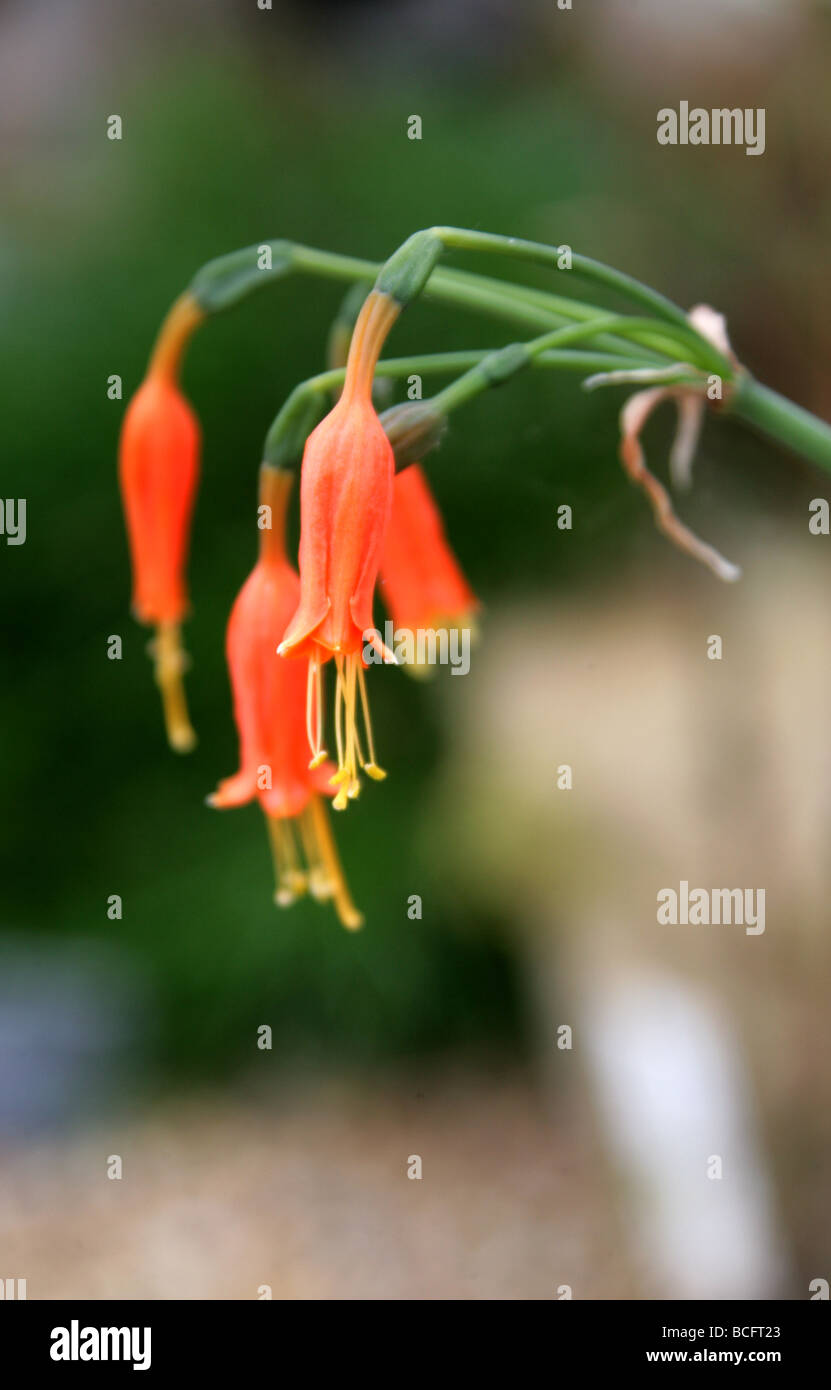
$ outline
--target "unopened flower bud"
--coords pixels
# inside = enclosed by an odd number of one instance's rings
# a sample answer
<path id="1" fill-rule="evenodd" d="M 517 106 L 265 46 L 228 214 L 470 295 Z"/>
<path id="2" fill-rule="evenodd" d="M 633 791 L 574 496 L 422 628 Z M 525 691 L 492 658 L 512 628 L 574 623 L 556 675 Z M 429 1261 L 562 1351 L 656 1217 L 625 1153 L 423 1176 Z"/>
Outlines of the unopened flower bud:
<path id="1" fill-rule="evenodd" d="M 447 424 L 447 418 L 428 401 L 403 402 L 384 411 L 380 419 L 394 452 L 396 467 L 399 471 L 411 464 L 419 462 L 440 443 Z"/>

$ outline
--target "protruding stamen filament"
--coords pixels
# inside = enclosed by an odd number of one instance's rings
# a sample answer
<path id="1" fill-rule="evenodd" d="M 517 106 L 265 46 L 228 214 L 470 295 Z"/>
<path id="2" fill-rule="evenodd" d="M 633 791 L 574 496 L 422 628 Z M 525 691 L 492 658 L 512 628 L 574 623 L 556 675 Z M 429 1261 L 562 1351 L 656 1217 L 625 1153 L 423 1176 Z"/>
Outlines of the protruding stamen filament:
<path id="1" fill-rule="evenodd" d="M 357 670 L 361 701 L 369 755 L 369 759 L 363 763 L 364 768 L 368 775 L 375 780 L 382 780 L 386 777 L 386 773 L 377 763 L 374 746 L 364 672 L 360 657 L 357 658 Z"/>
<path id="2" fill-rule="evenodd" d="M 358 757 L 356 731 L 356 668 L 357 662 L 353 657 L 346 660 L 346 681 L 345 698 L 346 720 L 346 767 L 350 774 L 346 793 L 352 797 L 358 793 L 353 789 L 359 786 L 357 776 Z"/>
<path id="3" fill-rule="evenodd" d="M 161 693 L 167 738 L 171 748 L 178 752 L 189 752 L 196 746 L 197 738 L 189 718 L 184 688 L 183 676 L 189 661 L 182 645 L 179 622 L 161 622 L 156 629 L 156 636 L 149 649 L 154 659 L 154 676 Z"/>
<path id="4" fill-rule="evenodd" d="M 329 782 L 338 789 L 333 802 L 334 809 L 342 810 L 360 794 L 361 785 L 358 769 L 363 769 L 373 780 L 381 780 L 387 775 L 376 762 L 363 669 L 360 653 L 346 655 L 336 654 L 335 729 L 338 765 L 337 770 Z M 369 759 L 364 756 L 358 725 L 359 699 L 365 729 Z"/>
<path id="5" fill-rule="evenodd" d="M 344 927 L 353 930 L 360 928 L 364 920 L 351 898 L 337 851 L 325 807 L 320 797 L 314 795 L 304 815 L 308 817 L 306 832 L 314 842 L 316 862 L 321 866 L 324 879 L 329 888 L 339 919 Z"/>
<path id="6" fill-rule="evenodd" d="M 322 672 L 320 663 L 313 658 L 309 662 L 307 683 L 306 726 L 308 741 L 312 756 L 309 766 L 310 771 L 318 768 L 327 758 L 327 750 L 322 747 Z"/>
<path id="7" fill-rule="evenodd" d="M 266 814 L 266 819 L 271 845 L 275 876 L 275 889 L 274 900 L 277 905 L 283 907 L 290 906 L 306 891 L 308 884 L 307 876 L 301 866 L 291 820 L 285 818 Z"/>
<path id="8" fill-rule="evenodd" d="M 327 868 L 322 859 L 321 850 L 316 831 L 314 817 L 311 806 L 307 806 L 301 814 L 299 821 L 300 834 L 308 867 L 308 885 L 310 894 L 316 901 L 323 902 L 332 899 L 336 887 L 329 878 Z"/>
<path id="9" fill-rule="evenodd" d="M 335 711 L 334 718 L 338 768 L 330 782 L 339 788 L 333 802 L 334 808 L 338 810 L 346 809 L 347 801 L 346 783 L 351 780 L 349 770 L 346 764 L 343 727 L 344 679 L 344 657 L 340 654 L 335 656 L 336 672 Z"/>

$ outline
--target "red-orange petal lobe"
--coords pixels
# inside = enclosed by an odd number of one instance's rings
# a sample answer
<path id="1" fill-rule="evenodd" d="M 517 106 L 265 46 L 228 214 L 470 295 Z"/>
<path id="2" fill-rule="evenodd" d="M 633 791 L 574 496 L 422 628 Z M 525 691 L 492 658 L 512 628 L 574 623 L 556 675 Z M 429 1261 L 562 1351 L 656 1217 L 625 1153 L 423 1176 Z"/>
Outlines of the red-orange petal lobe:
<path id="1" fill-rule="evenodd" d="M 253 800 L 257 793 L 256 773 L 245 769 L 221 781 L 217 789 L 208 799 L 211 806 L 217 808 L 237 807 Z"/>

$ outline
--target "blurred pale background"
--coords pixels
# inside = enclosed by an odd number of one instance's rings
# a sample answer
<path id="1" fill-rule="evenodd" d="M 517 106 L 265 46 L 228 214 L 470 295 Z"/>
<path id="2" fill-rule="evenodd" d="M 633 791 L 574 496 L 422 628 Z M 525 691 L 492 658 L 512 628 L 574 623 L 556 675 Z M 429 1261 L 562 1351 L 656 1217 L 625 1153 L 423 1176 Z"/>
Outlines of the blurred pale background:
<path id="1" fill-rule="evenodd" d="M 828 490 L 815 471 L 724 422 L 709 422 L 683 516 L 745 569 L 741 586 L 727 591 L 662 542 L 616 464 L 618 393 L 582 395 L 577 378 L 536 373 L 460 412 L 429 467 L 455 546 L 486 608 L 470 675 L 420 685 L 388 670 L 372 678 L 378 741 L 391 777 L 336 827 L 367 929 L 353 937 L 312 906 L 278 914 L 257 811 L 211 815 L 202 798 L 236 763 L 222 641 L 229 606 L 252 561 L 249 519 L 260 445 L 273 414 L 298 379 L 318 370 L 340 286 L 290 280 L 211 325 L 194 343 L 184 379 L 205 431 L 204 477 L 193 544 L 190 692 L 201 744 L 189 761 L 167 754 L 142 631 L 128 617 L 129 579 L 113 459 L 123 406 L 105 395 L 111 372 L 134 389 L 161 313 L 204 259 L 272 235 L 380 259 L 418 226 L 451 222 L 570 244 L 632 272 L 688 305 L 705 300 L 726 313 L 736 351 L 766 382 L 829 415 L 828 7 L 796 0 L 614 0 L 380 4 L 131 3 L 30 0 L 0 5 L 0 338 L 4 431 L 2 496 L 28 499 L 26 545 L 2 546 L 5 674 L 1 689 L 5 796 L 0 951 L 0 1278 L 27 1278 L 29 1297 L 222 1297 L 429 1298 L 649 1297 L 807 1295 L 810 1280 L 829 1277 L 828 1064 L 829 540 L 808 535 L 808 501 Z M 767 888 L 767 932 L 657 926 L 654 894 L 681 881 Z M 655 112 L 680 102 L 766 108 L 767 152 L 657 146 Z M 500 326 L 419 304 L 396 330 L 390 351 L 480 347 L 506 340 Z M 661 472 L 669 438 L 669 411 L 648 431 L 649 456 Z M 574 765 L 574 791 L 556 791 L 556 767 Z M 725 660 L 706 661 L 708 634 L 724 636 Z M 109 634 L 124 636 L 124 661 L 105 659 Z M 560 503 L 574 507 L 573 532 L 555 529 Z M 105 138 L 109 114 L 123 116 L 123 141 Z M 124 898 L 123 921 L 106 919 L 111 893 Z M 405 138 L 410 114 L 423 117 L 423 140 Z M 423 896 L 423 920 L 407 919 L 409 894 Z M 110 1154 L 124 1159 L 122 1181 L 106 1178 Z M 273 1028 L 273 1050 L 257 1050 L 259 1025 Z M 723 1156 L 722 1181 L 705 1176 L 711 1154 Z M 573 1027 L 572 1050 L 557 1049 L 560 1024 Z M 411 1154 L 423 1158 L 422 1181 L 406 1178 Z"/>

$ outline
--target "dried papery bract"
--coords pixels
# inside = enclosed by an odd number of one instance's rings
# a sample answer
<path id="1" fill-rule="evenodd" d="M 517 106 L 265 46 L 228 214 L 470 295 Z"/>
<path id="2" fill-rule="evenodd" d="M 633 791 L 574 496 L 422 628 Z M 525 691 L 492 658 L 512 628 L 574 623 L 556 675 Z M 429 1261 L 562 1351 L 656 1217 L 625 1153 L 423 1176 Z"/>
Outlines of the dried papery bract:
<path id="1" fill-rule="evenodd" d="M 621 434 L 620 457 L 627 474 L 646 494 L 652 506 L 657 525 L 678 547 L 706 566 L 720 579 L 730 583 L 740 578 L 741 570 L 691 531 L 677 517 L 667 490 L 647 467 L 640 437 L 647 421 L 657 407 L 665 401 L 674 400 L 678 411 L 678 424 L 670 455 L 670 475 L 675 486 L 687 489 L 691 484 L 693 462 L 705 413 L 707 380 L 704 375 L 696 385 L 671 381 L 672 371 L 695 371 L 686 364 L 677 364 L 675 368 L 653 374 L 653 381 L 668 377 L 666 384 L 654 384 L 630 397 L 623 407 L 620 416 Z M 739 365 L 729 344 L 724 317 L 708 306 L 699 304 L 688 314 L 691 325 L 738 369 Z M 642 379 L 648 374 L 623 371 L 588 379 L 586 386 Z"/>
<path id="2" fill-rule="evenodd" d="M 646 494 L 652 506 L 656 524 L 677 547 L 708 567 L 717 577 L 731 583 L 740 577 L 741 571 L 711 546 L 698 537 L 680 521 L 675 512 L 668 491 L 647 467 L 640 439 L 641 432 L 648 417 L 660 402 L 666 399 L 666 389 L 661 387 L 638 393 L 627 402 L 621 413 L 621 437 L 620 457 L 627 474 Z"/>
<path id="3" fill-rule="evenodd" d="M 188 716 L 183 681 L 187 660 L 182 648 L 180 629 L 189 604 L 185 576 L 192 511 L 199 477 L 200 432 L 198 422 L 177 384 L 180 360 L 188 337 L 204 316 L 195 301 L 186 295 L 177 302 L 166 319 L 151 358 L 146 377 L 129 404 L 122 426 L 119 451 L 119 472 L 133 571 L 133 608 L 137 618 L 157 629 L 150 649 L 161 694 L 168 740 L 175 751 L 188 752 L 197 741 Z"/>
<path id="4" fill-rule="evenodd" d="M 307 891 L 319 901 L 332 901 L 343 925 L 353 929 L 362 925 L 362 918 L 351 899 L 335 847 L 323 798 L 332 795 L 333 764 L 309 768 L 306 719 L 306 674 L 301 664 L 284 660 L 276 650 L 288 620 L 298 605 L 300 582 L 285 553 L 285 519 L 293 474 L 264 465 L 261 469 L 260 499 L 261 515 L 270 518 L 272 525 L 261 530 L 259 559 L 236 600 L 229 621 L 226 646 L 240 746 L 240 771 L 222 782 L 207 802 L 217 808 L 239 806 L 257 798 L 265 814 L 275 869 L 275 903 L 286 907 Z"/>

